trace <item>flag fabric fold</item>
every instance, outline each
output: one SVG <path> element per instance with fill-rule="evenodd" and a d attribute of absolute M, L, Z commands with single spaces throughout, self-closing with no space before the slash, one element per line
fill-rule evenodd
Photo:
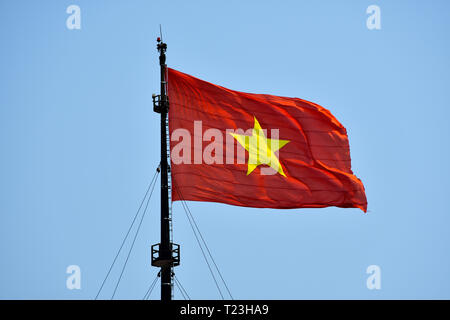
<path fill-rule="evenodd" d="M 238 92 L 196 78 L 168 67 L 169 128 L 171 152 L 172 201 L 183 200 L 217 202 L 240 206 L 266 208 L 315 208 L 333 206 L 347 208 L 359 208 L 367 212 L 367 202 L 363 183 L 352 173 L 349 145 L 346 129 L 327 109 L 306 100 L 269 95 Z"/>

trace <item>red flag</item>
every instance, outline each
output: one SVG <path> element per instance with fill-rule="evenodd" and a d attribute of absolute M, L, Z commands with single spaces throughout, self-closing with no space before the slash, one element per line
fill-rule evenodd
<path fill-rule="evenodd" d="M 196 78 L 169 68 L 168 73 L 169 119 L 169 131 L 171 139 L 171 153 L 172 199 L 217 202 L 240 206 L 274 208 L 313 208 L 330 206 L 359 208 L 366 212 L 367 204 L 363 183 L 352 173 L 348 139 L 346 130 L 328 110 L 314 103 L 300 99 L 261 94 L 253 94 L 234 91 Z"/>

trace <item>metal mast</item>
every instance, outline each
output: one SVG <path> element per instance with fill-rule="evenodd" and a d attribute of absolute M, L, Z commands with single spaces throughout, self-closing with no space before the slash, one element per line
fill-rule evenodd
<path fill-rule="evenodd" d="M 161 138 L 161 160 L 160 164 L 161 172 L 161 242 L 152 246 L 152 266 L 160 267 L 161 287 L 161 301 L 168 301 L 172 299 L 173 275 L 172 269 L 179 264 L 179 245 L 171 243 L 171 217 L 169 209 L 169 175 L 170 167 L 168 163 L 168 117 L 169 103 L 166 90 L 167 86 L 166 77 L 166 57 L 165 53 L 167 48 L 167 44 L 163 42 L 161 38 L 157 37 L 157 49 L 159 52 L 159 57 L 161 81 L 160 95 L 152 95 L 153 101 L 154 111 L 161 114 L 160 122 Z"/>

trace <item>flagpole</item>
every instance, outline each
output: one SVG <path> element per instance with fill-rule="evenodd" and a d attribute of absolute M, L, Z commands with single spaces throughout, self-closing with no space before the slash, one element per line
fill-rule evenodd
<path fill-rule="evenodd" d="M 167 134 L 169 102 L 166 92 L 166 57 L 165 53 L 167 48 L 167 44 L 163 42 L 161 38 L 157 38 L 157 48 L 159 52 L 159 56 L 161 79 L 160 96 L 152 95 L 153 101 L 154 111 L 161 114 L 160 122 L 161 138 L 161 160 L 160 164 L 161 174 L 161 242 L 152 246 L 152 266 L 160 267 L 161 289 L 161 301 L 170 301 L 172 298 L 173 276 L 172 268 L 179 265 L 179 245 L 171 243 L 171 218 L 169 210 L 169 181 L 168 173 L 169 169 L 167 147 Z"/>

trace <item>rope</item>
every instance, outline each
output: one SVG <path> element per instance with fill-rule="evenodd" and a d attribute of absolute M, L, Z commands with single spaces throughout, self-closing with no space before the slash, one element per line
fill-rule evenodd
<path fill-rule="evenodd" d="M 183 200 L 188 211 L 200 236 L 203 242 L 212 261 L 226 289 L 232 300 L 233 300 L 233 297 L 228 287 L 226 282 L 223 277 L 211 253 L 207 244 L 202 235 L 193 215 L 192 214 L 185 200 Z"/>
<path fill-rule="evenodd" d="M 192 215 L 193 214 L 189 215 L 189 209 L 187 206 L 187 204 L 182 196 L 178 190 L 178 188 L 175 188 L 181 200 L 185 212 L 196 239 L 209 270 L 216 286 L 223 301 L 224 297 L 221 290 L 213 271 L 212 270 L 210 264 L 202 246 L 194 226 L 195 223 L 195 225 L 199 233 L 206 248 L 208 248 L 207 247 L 206 243 L 199 230 Z M 208 251 L 210 256 L 213 261 L 214 261 L 211 254 L 208 249 Z M 194 223 L 190 220 L 193 219 Z M 217 264 L 216 267 L 217 269 Z"/>
<path fill-rule="evenodd" d="M 186 300 L 191 300 L 191 299 L 187 292 L 182 285 L 178 278 L 174 275 L 175 284 L 176 284 L 182 294 L 184 299 Z M 187 296 L 187 299 L 186 298 Z"/>
<path fill-rule="evenodd" d="M 158 174 L 159 166 L 153 177 L 149 185 L 143 198 L 131 224 L 124 238 L 118 251 L 117 252 L 113 261 L 96 295 L 95 300 L 97 300 L 99 295 L 105 284 L 108 278 L 117 259 L 124 245 L 135 222 L 144 202 L 157 175 Z"/>
<path fill-rule="evenodd" d="M 222 299 L 223 301 L 224 299 L 224 297 L 221 291 L 215 276 L 211 268 L 210 264 L 198 237 L 193 225 L 187 212 L 187 210 L 184 206 L 184 202 L 182 200 L 182 204 L 189 222 L 192 229 L 194 233 L 194 235 L 201 250 L 203 256 L 210 272 L 216 286 Z"/>
<path fill-rule="evenodd" d="M 154 182 L 149 196 L 147 200 L 145 208 L 140 220 L 137 230 L 134 237 L 130 248 L 126 259 L 122 269 L 118 280 L 115 287 L 111 300 L 114 299 L 116 292 L 121 280 L 128 261 L 133 248 L 140 229 L 144 218 L 146 214 L 149 203 L 150 200 L 156 184 L 157 179 L 154 179 Z M 157 176 L 159 173 L 159 171 L 157 171 Z"/>
<path fill-rule="evenodd" d="M 149 288 L 143 298 L 143 300 L 147 300 L 149 299 L 152 292 L 156 284 L 159 277 L 160 277 L 160 273 L 158 272 L 155 278 L 151 284 Z"/>
<path fill-rule="evenodd" d="M 184 300 L 187 300 L 185 295 L 180 287 L 176 281 L 175 280 L 175 284 L 176 286 L 179 290 Z"/>

